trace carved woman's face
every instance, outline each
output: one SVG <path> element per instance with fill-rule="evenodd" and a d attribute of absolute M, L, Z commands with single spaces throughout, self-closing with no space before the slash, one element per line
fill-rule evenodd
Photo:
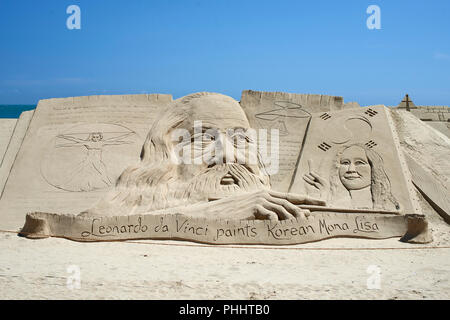
<path fill-rule="evenodd" d="M 344 150 L 341 156 L 339 166 L 339 176 L 342 183 L 346 188 L 348 190 L 359 190 L 370 186 L 371 182 L 371 167 L 368 161 L 365 151 L 362 147 L 356 146 L 351 146 Z"/>

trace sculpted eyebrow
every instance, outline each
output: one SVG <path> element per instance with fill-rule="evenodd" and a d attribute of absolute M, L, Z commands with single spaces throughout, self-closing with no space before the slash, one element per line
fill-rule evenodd
<path fill-rule="evenodd" d="M 207 127 L 203 126 L 202 131 L 204 133 L 209 130 L 217 130 L 215 128 Z"/>

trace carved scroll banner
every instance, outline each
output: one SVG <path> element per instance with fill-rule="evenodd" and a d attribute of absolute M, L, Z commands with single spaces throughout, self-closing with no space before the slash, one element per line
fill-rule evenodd
<path fill-rule="evenodd" d="M 346 213 L 317 212 L 303 219 L 279 221 L 247 220 L 212 220 L 188 217 L 180 214 L 162 215 L 140 215 L 91 218 L 36 212 L 27 215 L 25 225 L 20 234 L 30 238 L 60 237 L 78 241 L 106 241 L 148 239 L 160 239 L 183 240 L 211 244 L 258 244 L 275 245 L 300 244 L 338 237 L 354 237 L 359 238 L 382 239 L 400 237 L 403 242 L 426 243 L 433 241 L 428 231 L 428 224 L 424 216 L 418 215 L 350 214 Z"/>

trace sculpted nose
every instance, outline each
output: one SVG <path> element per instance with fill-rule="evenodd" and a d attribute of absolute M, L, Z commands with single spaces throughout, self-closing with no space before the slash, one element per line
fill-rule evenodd
<path fill-rule="evenodd" d="M 347 171 L 352 172 L 356 172 L 356 168 L 353 162 L 351 162 L 349 166 Z"/>
<path fill-rule="evenodd" d="M 234 152 L 234 146 L 229 139 L 227 135 L 223 133 L 219 133 L 216 139 L 216 156 L 220 158 L 223 162 L 221 163 L 233 163 L 237 161 L 235 161 Z"/>

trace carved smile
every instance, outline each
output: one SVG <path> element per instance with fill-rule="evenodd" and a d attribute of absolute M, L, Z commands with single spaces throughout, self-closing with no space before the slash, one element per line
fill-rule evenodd
<path fill-rule="evenodd" d="M 358 175 L 353 175 L 353 174 L 351 175 L 344 175 L 344 178 L 348 180 L 353 180 L 362 178 Z"/>

